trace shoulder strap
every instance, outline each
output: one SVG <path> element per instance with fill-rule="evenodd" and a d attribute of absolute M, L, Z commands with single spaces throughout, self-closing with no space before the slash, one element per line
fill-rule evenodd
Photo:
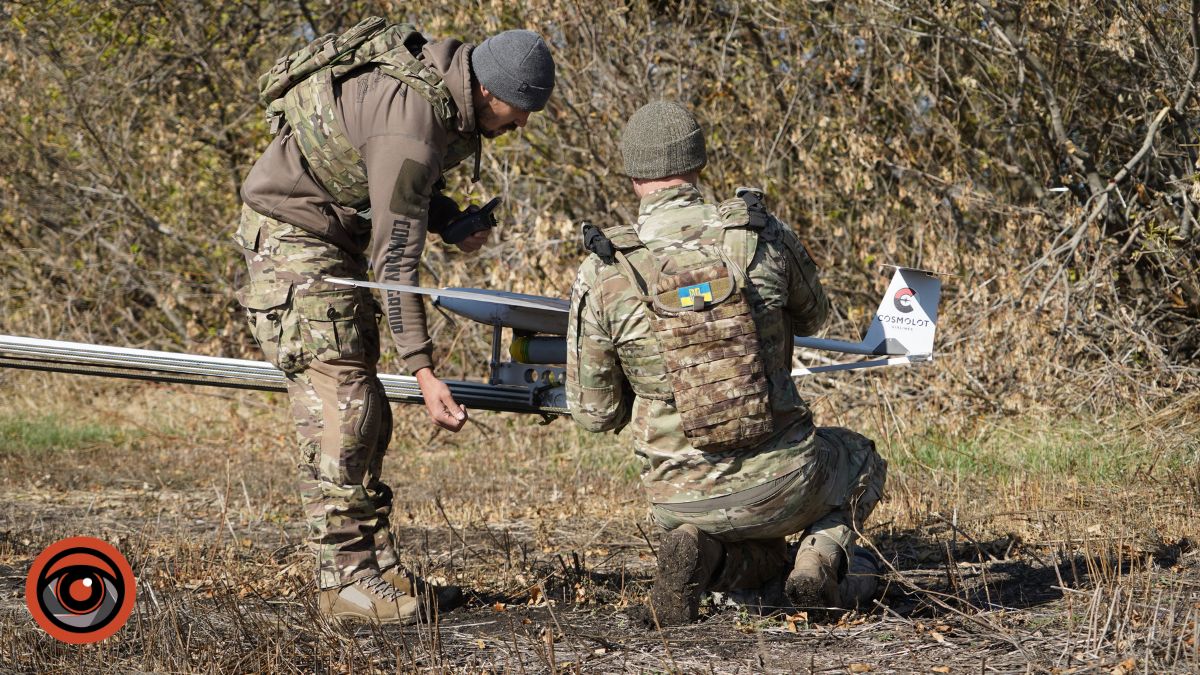
<path fill-rule="evenodd" d="M 648 307 L 653 300 L 648 289 L 655 286 L 658 274 L 658 260 L 645 246 L 638 236 L 634 227 L 629 225 L 619 225 L 602 228 L 585 221 L 582 227 L 583 245 L 585 249 L 594 254 L 605 264 L 618 266 L 619 273 L 627 279 L 639 299 Z M 630 256 L 637 258 L 647 256 L 650 260 L 643 262 L 644 270 L 630 260 Z"/>
<path fill-rule="evenodd" d="M 273 67 L 258 78 L 259 99 L 267 108 L 267 117 L 272 134 L 277 133 L 282 110 L 280 99 L 293 87 L 317 72 L 340 63 L 352 63 L 355 55 L 361 45 L 384 30 L 387 21 L 379 17 L 369 17 L 341 34 L 328 34 L 312 40 L 304 47 L 277 60 Z"/>
<path fill-rule="evenodd" d="M 631 261 L 624 251 L 616 250 L 615 255 L 620 272 L 630 283 L 639 300 L 643 302 L 648 308 L 653 299 L 650 295 L 649 288 L 654 285 L 657 274 L 657 265 L 651 265 L 648 274 L 644 273 Z M 648 254 L 647 249 L 641 249 Z"/>
<path fill-rule="evenodd" d="M 604 234 L 616 249 L 621 250 L 632 250 L 645 247 L 645 245 L 638 235 L 635 227 L 630 224 L 622 224 L 618 225 L 612 225 L 601 228 Z"/>
<path fill-rule="evenodd" d="M 321 73 L 328 73 L 328 80 L 335 81 L 356 69 L 373 64 L 379 65 L 381 71 L 405 83 L 433 105 L 440 123 L 448 130 L 453 128 L 456 111 L 452 96 L 440 75 L 417 57 L 427 40 L 412 24 L 386 24 L 380 17 L 370 17 L 342 35 L 327 35 L 312 43 L 303 50 L 279 60 L 274 67 L 260 78 L 260 96 L 267 105 L 267 116 L 272 126 L 272 133 L 277 132 L 280 113 L 285 111 L 286 105 L 282 100 L 296 85 Z"/>
<path fill-rule="evenodd" d="M 456 116 L 456 107 L 450 92 L 441 75 L 416 57 L 427 40 L 410 24 L 400 24 L 390 26 L 362 46 L 363 58 L 356 58 L 360 65 L 378 64 L 382 72 L 402 81 L 433 105 L 435 113 L 445 129 L 452 130 Z"/>
<path fill-rule="evenodd" d="M 457 113 L 451 93 L 440 75 L 415 56 L 425 44 L 425 38 L 409 24 L 396 24 L 387 26 L 360 44 L 348 56 L 320 69 L 295 86 L 291 87 L 283 97 L 272 102 L 267 115 L 281 114 L 293 128 L 299 148 L 313 173 L 338 203 L 353 206 L 365 203 L 368 198 L 367 173 L 361 154 L 350 142 L 336 113 L 333 84 L 336 80 L 361 67 L 374 64 L 384 73 L 401 81 L 432 105 L 439 123 L 447 130 L 452 130 Z M 477 181 L 481 146 L 478 142 L 475 146 Z"/>
<path fill-rule="evenodd" d="M 756 251 L 760 233 L 769 222 L 769 215 L 763 202 L 763 192 L 754 188 L 738 188 L 736 196 L 719 204 L 717 208 L 722 221 L 721 247 L 728 259 L 744 275 L 753 259 Z"/>

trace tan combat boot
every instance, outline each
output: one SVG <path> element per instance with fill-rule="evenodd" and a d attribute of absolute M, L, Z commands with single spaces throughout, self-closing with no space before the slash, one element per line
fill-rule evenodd
<path fill-rule="evenodd" d="M 324 590 L 319 593 L 319 608 L 322 613 L 337 619 L 358 619 L 380 624 L 413 624 L 418 618 L 420 606 L 416 597 L 402 591 L 386 581 L 378 573 L 355 581 L 342 587 Z"/>
<path fill-rule="evenodd" d="M 437 611 L 442 612 L 452 610 L 463 603 L 463 595 L 460 587 L 451 585 L 445 586 L 438 586 L 427 582 L 409 571 L 399 564 L 381 571 L 381 577 L 401 592 L 418 599 L 422 603 L 426 603 L 432 600 Z"/>
<path fill-rule="evenodd" d="M 652 615 L 644 617 L 643 621 L 649 626 L 653 626 L 655 619 L 660 626 L 684 624 L 697 619 L 700 600 L 714 574 L 720 566 L 723 556 L 723 547 L 720 542 L 690 524 L 681 526 L 667 534 L 663 539 L 658 552 L 658 566 L 650 597 Z"/>
<path fill-rule="evenodd" d="M 789 574 L 785 583 L 785 593 L 794 606 L 800 609 L 812 609 L 841 607 L 841 592 L 839 588 L 840 577 L 845 566 L 845 554 L 834 542 L 822 537 L 825 541 L 818 542 L 818 536 L 808 535 L 801 542 L 792 570 Z M 829 544 L 824 547 L 818 544 Z"/>

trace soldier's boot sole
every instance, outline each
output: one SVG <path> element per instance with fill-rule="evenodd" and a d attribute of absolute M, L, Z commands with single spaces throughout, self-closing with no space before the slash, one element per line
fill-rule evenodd
<path fill-rule="evenodd" d="M 386 625 L 407 626 L 416 624 L 419 618 L 415 614 L 410 617 L 380 617 L 376 615 L 352 611 L 343 612 L 323 612 L 327 618 L 339 624 L 345 623 L 349 624 L 362 623 L 374 625 Z"/>
<path fill-rule="evenodd" d="M 656 621 L 659 626 L 679 625 L 691 622 L 698 618 L 700 598 L 720 565 L 722 557 L 722 544 L 692 525 L 684 525 L 669 533 L 664 537 L 658 552 L 658 565 L 655 580 L 650 595 L 650 615 L 642 618 L 650 626 Z"/>
<path fill-rule="evenodd" d="M 838 562 L 830 559 L 815 549 L 809 548 L 801 548 L 796 557 L 796 562 L 785 583 L 785 594 L 793 605 L 799 609 L 822 610 L 841 607 L 841 595 L 838 578 Z"/>

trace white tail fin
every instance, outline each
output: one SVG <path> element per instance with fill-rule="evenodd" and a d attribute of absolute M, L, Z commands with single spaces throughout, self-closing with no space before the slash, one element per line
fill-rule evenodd
<path fill-rule="evenodd" d="M 863 340 L 863 345 L 876 354 L 901 355 L 932 355 L 937 321 L 941 282 L 938 276 L 932 273 L 911 268 L 897 267 L 892 279 Z"/>
<path fill-rule="evenodd" d="M 862 355 L 932 357 L 941 282 L 936 274 L 912 268 L 896 267 L 896 271 L 863 340 L 858 343 L 803 336 L 794 338 L 795 346 Z"/>

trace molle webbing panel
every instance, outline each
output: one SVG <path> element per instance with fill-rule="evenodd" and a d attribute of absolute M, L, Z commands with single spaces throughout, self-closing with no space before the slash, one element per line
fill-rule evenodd
<path fill-rule="evenodd" d="M 340 205 L 357 206 L 366 202 L 369 197 L 366 168 L 360 152 L 348 139 L 337 116 L 333 92 L 331 70 L 323 70 L 313 75 L 289 91 L 282 100 L 284 113 L 311 173 Z"/>
<path fill-rule="evenodd" d="M 706 284 L 714 286 L 732 281 L 724 264 L 714 263 L 700 268 L 659 277 L 654 291 L 658 293 L 650 313 L 652 326 L 674 393 L 675 405 L 681 417 L 683 431 L 693 447 L 706 452 L 722 451 L 751 446 L 774 431 L 769 399 L 769 384 L 764 371 L 756 328 L 750 307 L 741 290 L 736 287 L 722 299 L 719 293 L 713 298 L 714 304 L 705 304 L 695 311 L 680 305 L 679 289 Z"/>
<path fill-rule="evenodd" d="M 370 64 L 378 65 L 382 72 L 401 81 L 432 105 L 436 116 L 445 129 L 452 130 L 456 111 L 450 92 L 439 74 L 416 57 L 411 50 L 419 50 L 425 41 L 411 26 L 393 24 L 359 46 L 348 60 L 321 69 L 289 89 L 279 102 L 312 174 L 339 204 L 353 207 L 365 204 L 369 197 L 365 164 L 357 148 L 349 141 L 337 115 L 333 89 L 333 82 L 354 70 Z M 455 159 L 459 160 L 477 149 L 455 146 Z"/>

